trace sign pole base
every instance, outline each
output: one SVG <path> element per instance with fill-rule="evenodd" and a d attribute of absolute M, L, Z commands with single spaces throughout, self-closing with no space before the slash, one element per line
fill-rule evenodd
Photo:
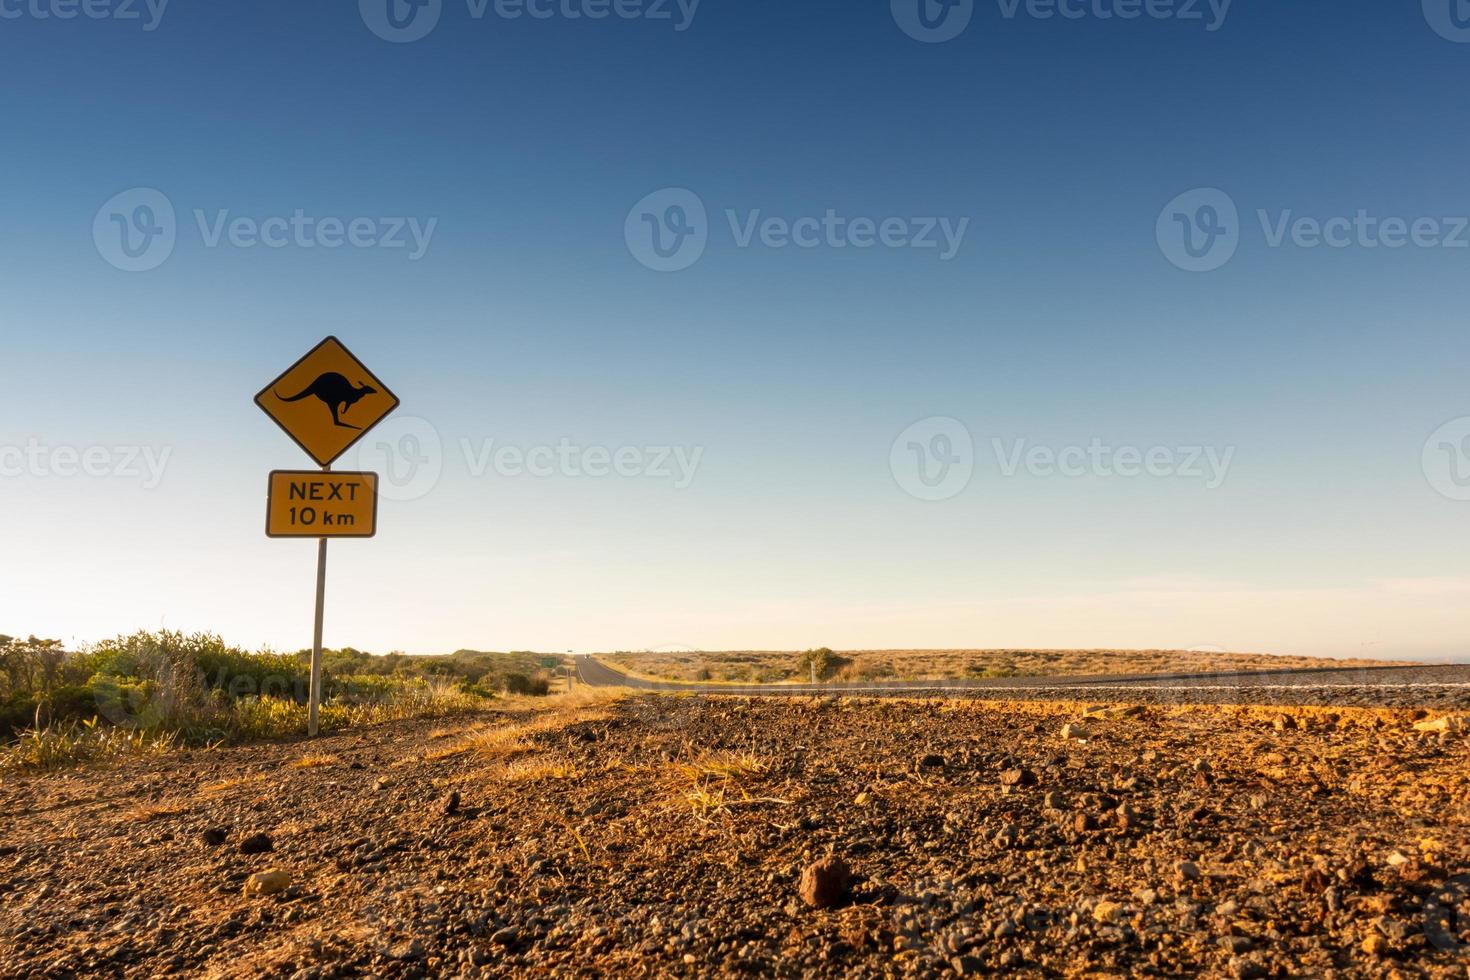
<path fill-rule="evenodd" d="M 319 731 L 319 708 L 321 700 L 322 688 L 323 628 L 327 553 L 328 538 L 319 538 L 316 590 L 314 635 L 310 671 L 308 735 L 315 738 Z"/>

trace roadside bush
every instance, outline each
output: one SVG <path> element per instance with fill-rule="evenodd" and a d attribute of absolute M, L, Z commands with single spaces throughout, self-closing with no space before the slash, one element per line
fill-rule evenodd
<path fill-rule="evenodd" d="M 546 696 L 549 692 L 549 679 L 543 675 L 531 676 L 513 671 L 503 676 L 503 687 L 508 694 L 526 696 Z"/>
<path fill-rule="evenodd" d="M 798 679 L 809 679 L 815 667 L 815 675 L 819 681 L 830 679 L 841 669 L 849 665 L 852 660 L 840 656 L 830 649 L 824 647 L 803 652 L 798 659 Z"/>

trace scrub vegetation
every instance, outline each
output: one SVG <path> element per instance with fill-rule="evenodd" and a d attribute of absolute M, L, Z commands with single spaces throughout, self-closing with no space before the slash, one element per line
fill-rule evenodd
<path fill-rule="evenodd" d="M 310 653 L 246 652 L 213 635 L 144 631 L 68 652 L 59 641 L 0 635 L 0 768 L 43 768 L 169 751 L 179 747 L 295 736 L 306 732 Z M 550 692 L 557 658 L 528 653 L 488 653 L 464 650 L 448 656 L 373 655 L 353 649 L 324 651 L 321 729 L 331 731 L 405 718 L 446 716 L 478 711 L 500 695 L 543 696 Z"/>

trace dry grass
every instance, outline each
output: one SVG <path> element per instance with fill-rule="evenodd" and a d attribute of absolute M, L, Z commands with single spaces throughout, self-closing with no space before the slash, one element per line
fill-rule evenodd
<path fill-rule="evenodd" d="M 264 782 L 267 777 L 263 774 L 257 774 L 250 776 L 237 778 L 206 784 L 200 787 L 199 791 L 200 795 L 218 795 L 249 786 L 255 785 Z"/>
<path fill-rule="evenodd" d="M 147 823 L 152 821 L 181 815 L 187 813 L 191 808 L 185 803 L 160 803 L 139 806 L 127 812 L 124 816 L 125 820 L 136 823 Z"/>
<path fill-rule="evenodd" d="M 534 761 L 528 760 L 523 762 L 515 763 L 508 765 L 498 773 L 498 777 L 507 782 L 535 782 L 578 779 L 584 773 L 569 762 L 557 760 Z"/>
<path fill-rule="evenodd" d="M 790 801 L 773 797 L 752 795 L 745 783 L 767 772 L 770 766 L 752 753 L 706 752 L 688 760 L 671 764 L 666 770 L 673 779 L 673 796 L 676 808 L 687 808 L 695 819 L 703 823 L 710 823 L 737 807 L 764 805 L 787 805 Z"/>
<path fill-rule="evenodd" d="M 609 720 L 613 716 L 610 707 L 628 693 L 620 689 L 597 689 L 582 687 L 572 693 L 538 698 L 508 697 L 498 704 L 497 713 L 506 716 L 531 715 L 526 719 L 504 723 L 482 723 L 460 730 L 438 729 L 431 735 L 435 740 L 456 739 L 453 743 L 426 753 L 425 761 L 440 761 L 469 753 L 490 760 L 502 760 L 536 752 L 536 738 L 576 725 Z"/>
<path fill-rule="evenodd" d="M 1391 665 L 1391 661 L 1349 660 L 1196 650 L 882 650 L 837 652 L 845 662 L 830 679 L 843 681 L 969 679 L 1035 676 L 1074 676 L 1100 674 L 1196 673 L 1322 667 L 1353 667 Z M 697 681 L 707 683 L 802 683 L 810 680 L 799 653 L 779 651 L 678 652 L 600 654 L 602 659 L 636 677 L 659 680 Z"/>
<path fill-rule="evenodd" d="M 340 761 L 338 756 L 330 754 L 308 754 L 297 759 L 290 763 L 292 768 L 307 769 L 334 765 Z"/>

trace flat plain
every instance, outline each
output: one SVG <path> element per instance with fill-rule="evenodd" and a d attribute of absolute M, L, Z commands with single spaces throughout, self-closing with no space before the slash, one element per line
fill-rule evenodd
<path fill-rule="evenodd" d="M 1459 713 L 1408 709 L 658 695 L 584 691 L 581 696 L 518 702 L 467 720 L 395 722 L 317 740 L 248 745 L 123 762 L 109 768 L 7 778 L 0 791 L 0 977 L 690 976 L 944 976 L 1008 971 L 1022 976 L 1465 977 L 1470 966 L 1470 746 Z"/>

